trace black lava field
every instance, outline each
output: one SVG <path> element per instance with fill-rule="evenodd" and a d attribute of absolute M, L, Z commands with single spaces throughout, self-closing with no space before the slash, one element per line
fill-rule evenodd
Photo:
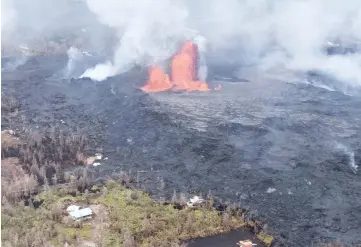
<path fill-rule="evenodd" d="M 224 201 L 234 202 L 249 210 L 250 217 L 256 217 L 267 224 L 269 232 L 274 233 L 282 246 L 309 246 L 313 243 L 326 242 L 338 239 L 349 247 L 361 243 L 361 124 L 361 98 L 304 84 L 293 84 L 271 80 L 249 81 L 238 80 L 229 75 L 229 71 L 221 68 L 210 68 L 209 81 L 211 85 L 222 84 L 222 90 L 206 92 L 169 92 L 146 94 L 139 89 L 146 79 L 146 70 L 138 69 L 102 82 L 94 82 L 88 79 L 64 79 L 59 72 L 66 67 L 68 57 L 54 56 L 31 58 L 15 68 L 5 69 L 9 61 L 3 58 L 2 83 L 2 93 L 14 95 L 20 102 L 21 121 L 2 116 L 2 128 L 21 129 L 23 124 L 29 129 L 38 130 L 51 126 L 80 131 L 86 134 L 94 151 L 99 150 L 107 157 L 99 167 L 91 167 L 99 181 L 119 171 L 125 171 L 138 175 L 140 185 L 156 197 L 170 198 L 173 192 L 204 195 L 210 193 Z"/>

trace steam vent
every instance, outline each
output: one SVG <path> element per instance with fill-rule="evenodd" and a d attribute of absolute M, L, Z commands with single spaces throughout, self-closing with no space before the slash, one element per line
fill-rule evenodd
<path fill-rule="evenodd" d="M 172 58 L 171 65 L 171 77 L 167 74 L 158 66 L 152 66 L 149 70 L 148 76 L 148 80 L 146 84 L 142 89 L 143 91 L 150 92 L 158 92 L 165 91 L 171 89 L 177 90 L 196 91 L 209 91 L 208 84 L 204 81 L 199 81 L 197 76 L 198 68 L 198 63 L 199 53 L 197 45 L 194 44 L 190 41 L 186 41 L 183 45 L 177 54 Z"/>

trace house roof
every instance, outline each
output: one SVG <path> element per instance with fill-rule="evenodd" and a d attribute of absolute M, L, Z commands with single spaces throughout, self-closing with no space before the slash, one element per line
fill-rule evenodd
<path fill-rule="evenodd" d="M 194 203 L 199 202 L 203 200 L 199 197 L 197 196 L 195 196 L 189 200 L 191 201 L 189 202 Z"/>
<path fill-rule="evenodd" d="M 92 215 L 92 210 L 89 208 L 85 208 L 83 209 L 82 209 L 70 212 L 69 214 L 74 218 L 80 218 Z"/>
<path fill-rule="evenodd" d="M 80 206 L 75 205 L 72 205 L 68 206 L 66 210 L 68 211 L 66 212 L 69 212 L 76 211 L 80 209 Z"/>
<path fill-rule="evenodd" d="M 191 197 L 187 203 L 188 206 L 193 206 L 195 204 L 204 202 L 203 201 L 203 199 L 197 196 L 194 196 L 192 199 Z"/>

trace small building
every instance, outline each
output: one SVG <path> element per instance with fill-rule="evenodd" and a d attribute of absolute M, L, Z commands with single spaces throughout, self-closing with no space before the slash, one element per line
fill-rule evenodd
<path fill-rule="evenodd" d="M 100 166 L 102 164 L 99 162 L 94 162 L 93 165 L 95 167 Z"/>
<path fill-rule="evenodd" d="M 74 220 L 81 220 L 90 219 L 92 217 L 93 213 L 91 209 L 89 208 L 82 208 L 84 209 L 79 209 L 74 211 L 70 211 L 69 214 Z"/>
<path fill-rule="evenodd" d="M 187 206 L 190 207 L 191 207 L 202 204 L 204 201 L 203 199 L 197 196 L 194 196 L 192 199 L 191 197 L 187 203 Z"/>
<path fill-rule="evenodd" d="M 244 241 L 240 241 L 236 244 L 239 245 L 241 247 L 252 247 L 257 245 L 258 244 L 253 244 L 250 240 L 246 240 Z"/>
<path fill-rule="evenodd" d="M 75 205 L 72 205 L 68 206 L 66 210 L 68 213 L 79 210 L 80 208 L 80 206 Z"/>

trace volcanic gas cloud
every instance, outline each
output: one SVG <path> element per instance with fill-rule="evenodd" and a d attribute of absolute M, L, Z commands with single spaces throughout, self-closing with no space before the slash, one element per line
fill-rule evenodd
<path fill-rule="evenodd" d="M 208 84 L 204 81 L 199 81 L 197 76 L 198 66 L 198 59 L 199 53 L 197 45 L 192 43 L 191 41 L 186 41 L 183 45 L 177 54 L 172 58 L 171 65 L 171 77 L 167 74 L 158 66 L 153 66 L 149 69 L 148 80 L 146 84 L 142 89 L 147 92 L 156 92 L 165 91 L 171 89 L 179 90 L 196 91 L 209 91 Z"/>

